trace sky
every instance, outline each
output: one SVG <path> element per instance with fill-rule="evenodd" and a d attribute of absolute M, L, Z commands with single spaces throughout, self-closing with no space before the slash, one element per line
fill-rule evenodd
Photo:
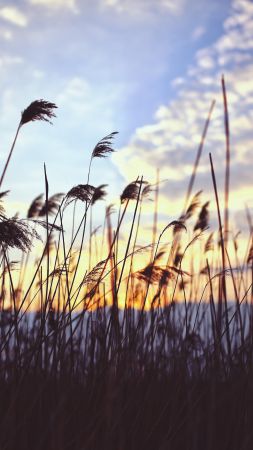
<path fill-rule="evenodd" d="M 163 182 L 160 188 L 160 208 L 161 220 L 175 219 L 180 213 L 203 128 L 212 100 L 216 102 L 194 190 L 203 189 L 203 198 L 211 199 L 211 208 L 215 209 L 208 154 L 212 152 L 219 189 L 223 192 L 225 165 L 225 144 L 221 77 L 224 73 L 227 91 L 231 134 L 231 163 L 230 210 L 237 229 L 245 227 L 245 204 L 252 209 L 253 65 L 253 2 L 247 0 L 128 0 L 21 0 L 17 1 L 0 1 L 0 82 L 1 86 L 0 107 L 0 163 L 3 167 L 20 118 L 20 114 L 33 100 L 42 98 L 55 103 L 59 107 L 52 125 L 36 122 L 22 127 L 2 189 L 10 189 L 9 204 L 13 212 L 17 210 L 25 213 L 32 199 L 44 191 L 43 162 L 46 164 L 51 194 L 58 192 L 66 192 L 74 185 L 86 182 L 89 159 L 93 148 L 100 139 L 113 131 L 119 132 L 115 140 L 115 154 L 107 160 L 94 160 L 90 182 L 95 185 L 108 183 L 109 203 L 118 198 L 126 184 L 141 176 L 149 182 L 155 182 L 158 168 Z"/>

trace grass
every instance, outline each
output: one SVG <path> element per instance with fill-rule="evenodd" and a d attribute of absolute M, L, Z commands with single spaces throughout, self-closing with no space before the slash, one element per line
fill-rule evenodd
<path fill-rule="evenodd" d="M 217 212 L 217 229 L 209 230 L 209 202 L 201 203 L 201 193 L 192 194 L 214 104 L 210 108 L 187 190 L 184 211 L 160 231 L 158 221 L 159 172 L 156 185 L 151 185 L 141 176 L 128 185 L 120 195 L 118 211 L 107 205 L 102 230 L 93 229 L 93 206 L 106 197 L 106 185 L 96 187 L 90 184 L 90 176 L 95 159 L 109 156 L 113 151 L 114 132 L 102 139 L 92 150 L 86 184 L 75 185 L 67 194 L 58 193 L 50 196 L 46 167 L 44 167 L 45 195 L 38 195 L 31 204 L 26 218 L 7 217 L 4 207 L 7 191 L 1 192 L 0 229 L 1 254 L 0 303 L 0 449 L 42 449 L 111 450 L 220 449 L 252 449 L 253 389 L 253 286 L 253 233 L 250 211 L 245 212 L 249 226 L 248 246 L 243 255 L 238 234 L 232 237 L 229 228 L 230 149 L 229 121 L 225 82 L 222 77 L 224 108 L 226 152 L 225 158 L 224 225 L 215 175 L 215 160 L 210 153 L 210 169 Z M 21 128 L 34 120 L 49 121 L 54 115 L 55 104 L 38 99 L 23 111 L 16 135 L 1 176 L 1 187 Z M 140 247 L 143 205 L 152 195 L 155 201 L 152 239 Z M 18 265 L 12 261 L 13 248 L 21 256 Z M 65 224 L 71 222 L 72 228 L 69 236 L 64 232 Z M 37 249 L 42 247 L 39 257 L 32 252 L 32 244 Z M 46 238 L 39 244 L 40 236 L 43 232 Z M 121 237 L 127 231 L 127 240 Z M 117 221 L 112 218 L 116 211 Z"/>

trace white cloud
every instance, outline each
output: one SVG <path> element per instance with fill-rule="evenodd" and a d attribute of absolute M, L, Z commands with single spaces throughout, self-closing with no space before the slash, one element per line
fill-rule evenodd
<path fill-rule="evenodd" d="M 195 28 L 192 33 L 191 37 L 193 41 L 196 41 L 200 39 L 206 32 L 206 31 L 205 27 L 201 26 L 199 26 Z"/>
<path fill-rule="evenodd" d="M 21 64 L 23 63 L 23 59 L 21 57 L 17 56 L 9 56 L 5 55 L 7 56 L 1 56 L 0 59 L 0 68 L 2 69 L 12 65 Z"/>
<path fill-rule="evenodd" d="M 180 77 L 175 78 L 173 81 L 172 79 L 171 85 L 174 87 L 176 87 L 184 84 L 185 81 L 184 78 Z"/>
<path fill-rule="evenodd" d="M 100 0 L 100 6 L 103 8 L 108 8 L 113 10 L 118 13 L 122 13 L 135 16 L 136 17 L 140 17 L 147 14 L 152 14 L 158 11 L 163 11 L 173 15 L 177 15 L 181 13 L 185 4 L 185 0 L 176 0 L 178 1 L 170 0 L 157 0 L 154 3 L 153 0 Z"/>
<path fill-rule="evenodd" d="M 170 13 L 175 14 L 181 13 L 183 9 L 183 5 L 186 3 L 184 1 L 164 0 L 160 0 L 157 2 L 159 7 L 159 2 L 161 7 L 168 10 Z"/>
<path fill-rule="evenodd" d="M 59 9 L 68 9 L 72 11 L 74 13 L 78 13 L 78 9 L 77 5 L 76 0 L 28 0 L 30 4 L 35 5 L 42 6 L 46 8 L 51 11 L 55 11 Z"/>
<path fill-rule="evenodd" d="M 104 134 L 108 133 L 108 130 L 114 130 L 115 124 L 115 112 L 119 108 L 118 104 L 121 100 L 122 96 L 125 91 L 125 86 L 117 83 L 105 83 L 101 85 L 94 84 L 79 76 L 75 76 L 62 83 L 59 87 L 59 93 L 55 100 L 56 104 L 59 106 L 59 110 L 68 110 L 68 114 L 71 119 L 69 122 L 69 126 L 83 126 L 84 122 L 87 128 L 96 135 L 100 133 Z"/>
<path fill-rule="evenodd" d="M 210 56 L 205 56 L 207 57 L 203 57 L 198 60 L 198 64 L 200 68 L 207 69 L 205 70 L 211 69 L 215 67 L 215 63 L 212 57 Z"/>
<path fill-rule="evenodd" d="M 231 63 L 236 63 L 239 65 L 245 62 L 249 62 L 252 61 L 252 55 L 251 55 L 247 53 L 238 53 L 233 51 L 233 52 L 225 54 L 220 55 L 218 58 L 218 64 L 221 66 L 226 66 Z"/>
<path fill-rule="evenodd" d="M 12 39 L 13 35 L 13 34 L 10 30 L 4 29 L 0 29 L 0 35 L 3 39 L 8 41 Z"/>
<path fill-rule="evenodd" d="M 81 78 L 77 77 L 73 77 L 73 78 L 67 81 L 63 87 L 61 92 L 59 95 L 57 100 L 59 104 L 65 104 L 74 111 L 76 115 L 80 115 L 82 117 L 88 111 L 91 106 L 90 99 L 92 95 L 91 92 L 91 88 L 87 81 Z"/>
<path fill-rule="evenodd" d="M 211 69 L 215 67 L 215 54 L 210 48 L 206 49 L 205 48 L 198 51 L 197 51 L 196 55 L 196 59 L 198 67 L 205 70 Z"/>
<path fill-rule="evenodd" d="M 123 149 L 113 156 L 114 161 L 127 181 L 131 181 L 138 175 L 143 175 L 151 182 L 155 182 L 156 176 L 156 168 L 160 168 L 160 178 L 169 178 L 168 188 L 162 192 L 163 205 L 168 205 L 168 200 L 173 203 L 184 196 L 204 124 L 212 99 L 216 98 L 216 103 L 205 144 L 204 151 L 198 171 L 197 183 L 199 188 L 204 188 L 209 195 L 212 190 L 208 152 L 212 152 L 218 181 L 224 180 L 225 146 L 223 102 L 221 88 L 221 74 L 225 73 L 229 111 L 231 138 L 231 197 L 235 196 L 230 208 L 238 207 L 238 197 L 240 202 L 249 201 L 252 195 L 252 171 L 253 131 L 252 127 L 253 85 L 252 79 L 253 67 L 252 60 L 253 38 L 253 2 L 246 0 L 234 0 L 232 6 L 231 15 L 224 21 L 224 33 L 211 46 L 201 49 L 196 53 L 195 62 L 188 70 L 187 75 L 176 79 L 171 84 L 178 89 L 177 97 L 167 105 L 161 105 L 155 113 L 153 123 L 137 129 L 130 141 Z"/>
<path fill-rule="evenodd" d="M 8 6 L 0 8 L 0 18 L 1 18 L 15 25 L 22 27 L 26 27 L 28 23 L 28 19 L 27 19 L 26 15 L 17 8 L 13 6 Z"/>

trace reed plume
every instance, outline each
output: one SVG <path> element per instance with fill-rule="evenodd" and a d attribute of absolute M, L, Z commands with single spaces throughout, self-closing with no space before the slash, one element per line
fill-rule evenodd
<path fill-rule="evenodd" d="M 99 186 L 94 188 L 94 191 L 91 200 L 91 204 L 94 205 L 96 201 L 101 200 L 103 200 L 107 194 L 104 188 L 108 186 L 105 184 L 103 184 Z"/>
<path fill-rule="evenodd" d="M 136 273 L 136 277 L 140 280 L 144 281 L 150 284 L 153 284 L 158 282 L 161 276 L 162 270 L 160 266 L 155 265 L 152 263 L 151 263 L 147 265 L 147 266 Z"/>
<path fill-rule="evenodd" d="M 115 151 L 112 147 L 112 141 L 116 134 L 118 134 L 118 132 L 113 132 L 111 133 L 100 140 L 95 147 L 92 152 L 91 158 L 96 158 L 96 157 L 100 158 L 104 158 L 108 156 L 111 153 Z"/>
<path fill-rule="evenodd" d="M 101 139 L 96 145 L 93 150 L 91 155 L 89 164 L 87 180 L 87 184 L 89 184 L 91 168 L 91 165 L 94 158 L 104 158 L 108 156 L 110 154 L 114 152 L 114 150 L 112 147 L 112 141 L 115 136 L 119 132 L 113 132 Z"/>
<path fill-rule="evenodd" d="M 175 234 L 182 228 L 182 224 L 183 224 L 192 217 L 196 210 L 199 206 L 200 205 L 200 201 L 199 198 L 202 192 L 203 191 L 198 191 L 193 197 L 190 203 L 190 204 L 184 213 L 180 216 L 178 221 L 175 224 L 173 233 Z"/>
<path fill-rule="evenodd" d="M 61 200 L 64 195 L 63 193 L 57 193 L 48 198 L 48 200 L 44 202 L 38 214 L 39 217 L 42 217 L 48 214 L 48 215 L 52 215 L 56 213 L 59 207 L 60 203 Z"/>
<path fill-rule="evenodd" d="M 139 195 L 139 186 L 140 182 L 138 181 L 134 181 L 127 185 L 120 196 L 121 204 L 125 203 L 125 201 L 130 200 L 137 200 Z"/>
<path fill-rule="evenodd" d="M 21 114 L 21 119 L 18 126 L 15 137 L 5 164 L 0 180 L 0 187 L 1 187 L 14 149 L 19 132 L 22 126 L 27 123 L 31 121 L 45 121 L 51 123 L 49 119 L 56 116 L 52 110 L 58 107 L 53 103 L 51 103 L 41 99 L 42 100 L 36 100 L 29 105 Z"/>
<path fill-rule="evenodd" d="M 180 266 L 183 256 L 183 253 L 181 251 L 181 245 L 179 242 L 179 245 L 178 245 L 176 253 L 174 257 L 174 264 L 176 267 Z"/>
<path fill-rule="evenodd" d="M 41 210 L 43 206 L 43 195 L 45 194 L 40 194 L 33 200 L 28 210 L 27 214 L 27 218 L 31 218 L 38 217 Z"/>
<path fill-rule="evenodd" d="M 3 199 L 7 194 L 8 196 L 9 190 L 6 191 L 0 192 L 0 216 L 5 216 L 5 209 L 3 205 Z"/>
<path fill-rule="evenodd" d="M 21 119 L 20 124 L 21 126 L 31 121 L 45 121 L 51 124 L 52 123 L 49 119 L 56 117 L 55 112 L 54 114 L 53 110 L 58 107 L 53 103 L 40 99 L 41 100 L 36 100 L 31 103 L 21 114 Z"/>
<path fill-rule="evenodd" d="M 94 283 L 98 281 L 104 269 L 105 263 L 106 265 L 107 260 L 106 259 L 97 263 L 88 274 L 85 275 L 82 282 L 83 285 L 86 284 Z"/>
<path fill-rule="evenodd" d="M 78 200 L 89 203 L 91 202 L 96 188 L 93 186 L 89 184 L 79 184 L 71 189 L 67 194 L 66 196 L 67 204 L 69 204 L 73 201 Z"/>
<path fill-rule="evenodd" d="M 253 243 L 252 243 L 248 253 L 247 260 L 247 264 L 251 264 L 253 261 Z"/>
<path fill-rule="evenodd" d="M 30 227 L 28 223 L 21 219 L 1 217 L 0 222 L 0 242 L 1 246 L 5 248 L 16 248 L 25 252 L 31 249 L 32 244 L 32 240 L 35 238 L 40 239 L 39 235 L 35 230 Z"/>
<path fill-rule="evenodd" d="M 213 234 L 215 233 L 211 232 L 207 240 L 205 245 L 204 252 L 207 253 L 209 251 L 214 250 Z"/>
<path fill-rule="evenodd" d="M 208 207 L 210 202 L 208 200 L 203 206 L 199 214 L 198 219 L 195 225 L 193 230 L 196 231 L 198 230 L 203 231 L 207 229 L 208 228 L 209 214 Z"/>

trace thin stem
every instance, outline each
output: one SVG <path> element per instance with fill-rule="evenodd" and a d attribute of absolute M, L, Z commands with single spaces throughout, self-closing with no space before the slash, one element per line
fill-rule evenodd
<path fill-rule="evenodd" d="M 229 226 L 229 192 L 230 170 L 230 141 L 229 120 L 226 90 L 224 76 L 222 76 L 222 89 L 223 93 L 224 113 L 224 124 L 225 128 L 226 146 L 226 159 L 225 182 L 225 200 L 224 223 L 224 237 L 225 249 L 227 246 Z"/>
<path fill-rule="evenodd" d="M 0 188 L 1 188 L 5 175 L 6 172 L 12 155 L 16 142 L 18 135 L 22 125 L 21 122 L 20 122 L 16 132 L 16 134 L 12 145 L 6 162 L 0 179 Z"/>
<path fill-rule="evenodd" d="M 218 193 L 215 174 L 213 164 L 211 153 L 209 153 L 210 162 L 211 166 L 211 171 L 213 184 L 215 195 L 217 210 L 219 227 L 220 241 L 222 254 L 222 258 L 223 274 L 221 279 L 222 283 L 222 290 L 224 298 L 225 310 L 226 331 L 227 337 L 227 343 L 229 356 L 231 359 L 231 345 L 229 333 L 228 317 L 227 300 L 226 284 L 225 273 L 226 266 L 225 255 L 225 248 L 223 235 L 221 218 L 219 202 Z M 220 308 L 222 304 L 222 296 L 219 300 L 220 304 Z"/>

